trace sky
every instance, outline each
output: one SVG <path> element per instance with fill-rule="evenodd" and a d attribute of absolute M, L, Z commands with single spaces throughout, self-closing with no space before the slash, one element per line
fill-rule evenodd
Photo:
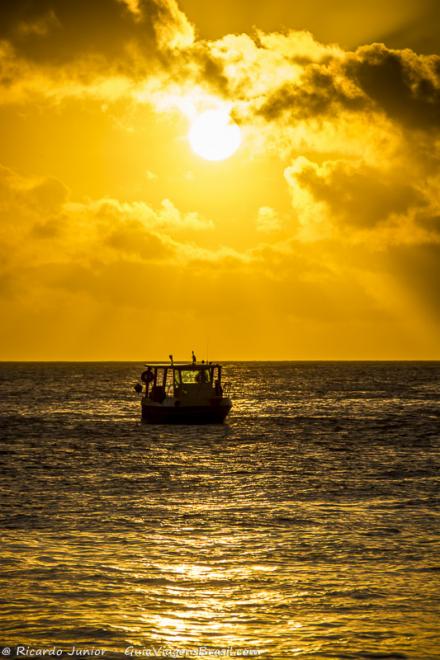
<path fill-rule="evenodd" d="M 199 359 L 244 360 L 321 360 L 440 359 L 440 4 L 435 0 L 309 0 L 303 3 L 280 0 L 224 0 L 220 3 L 192 0 L 4 0 L 0 6 L 0 360 L 119 360 L 188 359 L 194 349 Z M 229 129 L 239 130 L 240 142 L 229 156 L 213 160 L 197 152 L 189 138 L 206 112 L 224 116 Z M 216 124 L 198 136 L 202 143 L 228 146 L 229 132 Z"/>

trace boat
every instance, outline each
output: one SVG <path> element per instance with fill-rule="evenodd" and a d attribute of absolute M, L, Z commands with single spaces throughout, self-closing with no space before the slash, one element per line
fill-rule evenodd
<path fill-rule="evenodd" d="M 224 395 L 222 383 L 222 367 L 219 363 L 209 362 L 197 362 L 194 352 L 191 363 L 175 363 L 171 355 L 169 363 L 155 363 L 145 364 L 146 368 L 141 375 L 141 383 L 135 384 L 135 390 L 141 395 L 142 418 L 145 422 L 155 424 L 218 424 L 223 423 L 232 406 L 231 398 Z"/>

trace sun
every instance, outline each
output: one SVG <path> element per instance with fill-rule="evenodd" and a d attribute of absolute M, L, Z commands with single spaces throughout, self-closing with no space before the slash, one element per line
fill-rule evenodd
<path fill-rule="evenodd" d="M 224 110 L 210 110 L 204 112 L 197 116 L 191 125 L 188 137 L 191 147 L 196 154 L 207 160 L 214 161 L 223 160 L 233 155 L 241 144 L 241 132 L 239 126 L 232 122 L 228 111 Z"/>

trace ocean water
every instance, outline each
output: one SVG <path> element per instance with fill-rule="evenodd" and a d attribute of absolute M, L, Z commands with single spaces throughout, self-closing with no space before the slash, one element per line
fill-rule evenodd
<path fill-rule="evenodd" d="M 223 372 L 235 405 L 224 426 L 150 426 L 140 423 L 140 402 L 132 389 L 143 364 L 115 363 L 1 364 L 0 371 L 1 546 L 0 643 L 14 657 L 32 657 L 39 651 L 114 657 L 234 657 L 293 658 L 440 658 L 438 602 L 440 565 L 439 526 L 440 363 L 229 363 Z"/>

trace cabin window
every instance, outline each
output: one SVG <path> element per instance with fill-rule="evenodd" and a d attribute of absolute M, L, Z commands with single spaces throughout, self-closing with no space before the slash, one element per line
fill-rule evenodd
<path fill-rule="evenodd" d="M 210 376 L 208 368 L 203 370 L 181 370 L 180 372 L 183 385 L 184 384 L 190 384 L 203 382 L 210 383 Z"/>

